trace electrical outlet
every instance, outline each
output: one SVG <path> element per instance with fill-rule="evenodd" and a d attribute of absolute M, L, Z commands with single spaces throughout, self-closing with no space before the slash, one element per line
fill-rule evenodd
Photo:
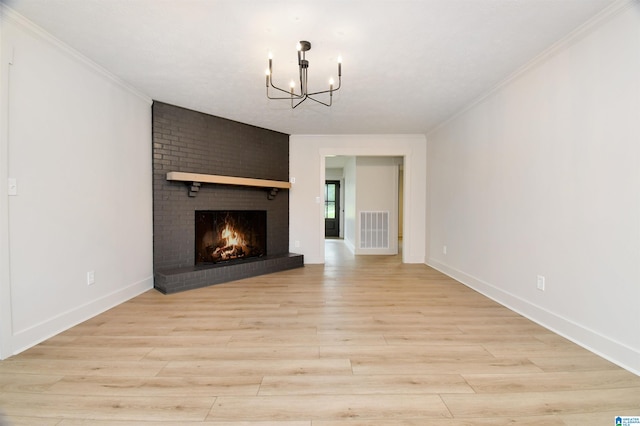
<path fill-rule="evenodd" d="M 448 246 L 444 245 L 442 251 L 445 256 L 447 253 L 447 247 Z"/>
<path fill-rule="evenodd" d="M 87 272 L 87 285 L 93 285 L 95 282 L 95 271 L 91 271 Z"/>
<path fill-rule="evenodd" d="M 294 243 L 294 247 L 299 248 L 300 246 L 300 241 L 296 240 Z"/>
<path fill-rule="evenodd" d="M 545 277 L 543 276 L 538 275 L 537 278 L 537 289 L 541 291 L 545 291 Z"/>

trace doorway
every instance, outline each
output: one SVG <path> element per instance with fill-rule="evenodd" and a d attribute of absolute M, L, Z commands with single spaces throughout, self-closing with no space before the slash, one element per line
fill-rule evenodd
<path fill-rule="evenodd" d="M 336 238 L 340 236 L 340 181 L 336 180 L 325 180 L 325 187 L 324 215 L 325 219 L 325 237 L 334 237 Z"/>

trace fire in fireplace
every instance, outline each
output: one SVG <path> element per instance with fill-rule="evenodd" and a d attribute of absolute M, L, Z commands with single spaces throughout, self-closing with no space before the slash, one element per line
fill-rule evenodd
<path fill-rule="evenodd" d="M 226 210 L 222 211 L 207 211 L 195 211 L 195 264 L 208 264 L 262 256 L 266 255 L 266 211 L 253 210 L 243 211 Z"/>

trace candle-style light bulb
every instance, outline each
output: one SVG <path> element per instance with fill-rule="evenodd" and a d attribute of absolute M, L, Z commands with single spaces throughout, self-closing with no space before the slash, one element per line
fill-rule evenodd
<path fill-rule="evenodd" d="M 290 82 L 290 92 L 293 96 L 294 92 L 295 83 L 292 79 Z"/>
<path fill-rule="evenodd" d="M 333 90 L 334 80 L 335 79 L 331 78 L 329 80 L 330 88 L 331 92 Z"/>
<path fill-rule="evenodd" d="M 270 75 L 270 71 L 268 68 L 266 71 L 266 85 L 268 88 L 269 84 Z"/>

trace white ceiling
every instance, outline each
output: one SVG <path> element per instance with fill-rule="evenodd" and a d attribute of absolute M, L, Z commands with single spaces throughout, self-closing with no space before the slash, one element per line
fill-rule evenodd
<path fill-rule="evenodd" d="M 7 5 L 153 99 L 289 134 L 358 134 L 425 133 L 495 86 L 553 44 L 611 4 L 613 0 L 233 0 L 1 0 Z M 313 47 L 308 53 L 310 90 L 323 90 L 337 73 L 336 57 L 343 57 L 343 84 L 330 109 L 309 100 L 293 111 L 287 101 L 268 101 L 265 95 L 265 72 L 268 52 L 273 51 L 275 81 L 286 88 L 290 79 L 297 76 L 296 42 L 309 40 Z"/>

